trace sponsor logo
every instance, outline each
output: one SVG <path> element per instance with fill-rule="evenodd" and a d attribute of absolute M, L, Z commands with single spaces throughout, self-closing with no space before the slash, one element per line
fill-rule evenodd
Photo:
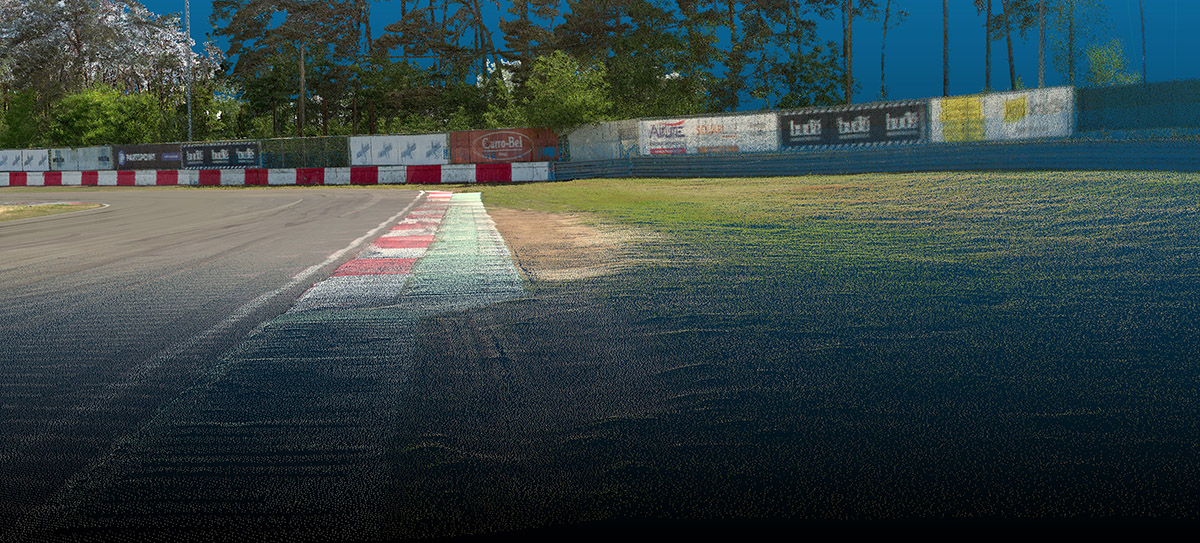
<path fill-rule="evenodd" d="M 696 136 L 717 135 L 724 133 L 723 125 L 717 124 L 705 124 L 701 123 L 697 125 Z"/>
<path fill-rule="evenodd" d="M 214 163 L 228 163 L 230 159 L 230 154 L 228 149 L 215 149 L 211 151 L 211 161 Z"/>
<path fill-rule="evenodd" d="M 863 138 L 868 136 L 870 132 L 870 120 L 868 116 L 864 115 L 860 115 L 849 121 L 845 121 L 842 117 L 838 116 L 837 123 L 838 133 L 841 138 Z"/>
<path fill-rule="evenodd" d="M 369 143 L 364 143 L 360 146 L 360 150 L 355 154 L 355 159 L 365 159 L 369 157 L 370 147 Z"/>
<path fill-rule="evenodd" d="M 118 156 L 117 161 L 119 165 L 124 166 L 126 162 L 126 156 L 124 151 L 122 150 L 123 151 L 118 151 Z"/>
<path fill-rule="evenodd" d="M 520 137 L 510 136 L 506 138 L 490 138 L 484 137 L 482 140 L 482 149 L 488 150 L 523 149 L 524 143 Z"/>
<path fill-rule="evenodd" d="M 895 117 L 888 113 L 885 116 L 885 120 L 886 130 L 890 133 L 896 131 L 913 131 L 919 129 L 919 116 L 914 112 L 911 111 Z"/>
<path fill-rule="evenodd" d="M 394 148 L 392 144 L 388 143 L 383 146 L 383 148 L 377 153 L 377 157 L 380 158 L 390 157 L 392 152 Z"/>
<path fill-rule="evenodd" d="M 124 155 L 124 162 L 134 162 L 155 161 L 158 156 L 156 153 L 128 153 Z"/>
<path fill-rule="evenodd" d="M 255 149 L 247 147 L 248 148 L 244 148 L 235 150 L 236 155 L 238 162 L 251 162 L 255 160 Z"/>
<path fill-rule="evenodd" d="M 192 150 L 186 151 L 185 157 L 187 162 L 192 163 L 203 163 L 203 151 L 199 149 Z"/>
<path fill-rule="evenodd" d="M 666 147 L 664 148 L 650 148 L 650 155 L 663 155 L 686 154 L 686 147 Z"/>
<path fill-rule="evenodd" d="M 0 166 L 4 166 L 7 165 L 9 158 L 7 155 L 0 155 Z"/>
<path fill-rule="evenodd" d="M 715 153 L 736 153 L 739 151 L 739 147 L 735 145 L 724 145 L 720 146 L 702 146 L 697 148 L 698 153 L 712 154 Z"/>
<path fill-rule="evenodd" d="M 684 130 L 683 126 L 686 121 L 681 120 L 676 122 L 652 124 L 649 128 L 649 137 L 653 139 L 670 139 L 685 138 Z"/>
<path fill-rule="evenodd" d="M 1060 94 L 1056 93 L 1046 93 L 1039 97 L 1037 94 L 1032 95 L 1028 106 L 1030 115 L 1051 115 L 1065 113 L 1068 109 L 1068 99 Z"/>
<path fill-rule="evenodd" d="M 795 120 L 789 121 L 789 133 L 792 139 L 814 139 L 819 138 L 822 134 L 822 121 L 818 118 L 813 118 L 803 123 L 797 123 Z"/>
<path fill-rule="evenodd" d="M 443 147 L 441 142 L 434 142 L 426 153 L 426 158 L 441 157 L 443 154 Z"/>
<path fill-rule="evenodd" d="M 182 154 L 179 152 L 165 152 L 161 154 L 161 160 L 166 162 L 177 161 L 181 161 Z M 153 154 L 150 155 L 153 156 Z"/>
<path fill-rule="evenodd" d="M 484 134 L 475 140 L 475 148 L 485 159 L 510 161 L 522 158 L 529 154 L 532 150 L 532 140 L 526 135 L 516 132 L 501 131 Z"/>
<path fill-rule="evenodd" d="M 417 144 L 415 143 L 409 143 L 401 154 L 401 159 L 410 159 L 414 158 L 414 154 L 417 148 Z"/>

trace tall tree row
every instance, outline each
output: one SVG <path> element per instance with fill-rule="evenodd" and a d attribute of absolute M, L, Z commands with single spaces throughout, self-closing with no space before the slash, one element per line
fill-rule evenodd
<path fill-rule="evenodd" d="M 861 87 L 855 79 L 855 35 L 881 32 L 879 98 L 888 98 L 886 55 L 891 31 L 907 17 L 905 0 L 390 0 L 395 20 L 380 21 L 379 0 L 214 0 L 210 23 L 229 48 L 192 56 L 197 66 L 191 75 L 186 68 L 190 45 L 176 15 L 158 16 L 132 0 L 9 0 L 0 4 L 0 144 L 29 145 L 62 142 L 184 139 L 183 96 L 189 76 L 196 78 L 197 139 L 434 131 L 547 123 L 559 127 L 598 120 L 733 111 L 748 107 L 789 108 L 852 102 Z M 976 0 L 987 46 L 983 87 L 991 90 L 991 44 L 1005 39 L 1010 89 L 1021 86 L 1012 44 L 1044 21 L 1052 32 L 1051 57 L 1069 82 L 1124 81 L 1119 43 L 1103 45 L 1105 18 L 1100 0 Z M 943 93 L 949 94 L 949 0 L 943 0 Z M 842 24 L 841 42 L 818 39 L 818 24 Z M 156 114 L 131 121 L 121 115 L 151 105 Z M 137 126 L 118 134 L 90 126 Z M 1075 77 L 1087 63 L 1088 77 Z"/>

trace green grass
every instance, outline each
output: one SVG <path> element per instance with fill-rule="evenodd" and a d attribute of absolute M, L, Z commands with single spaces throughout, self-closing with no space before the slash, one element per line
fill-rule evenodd
<path fill-rule="evenodd" d="M 479 525 L 519 529 L 521 512 L 563 523 L 599 518 L 1000 518 L 1195 517 L 1200 476 L 1200 267 L 1200 175 L 1150 172 L 1047 172 L 824 176 L 766 179 L 623 179 L 455 188 L 482 192 L 486 206 L 584 213 L 603 220 L 659 231 L 638 249 L 652 257 L 620 274 L 572 282 L 534 284 L 528 299 L 431 322 L 414 366 L 411 444 L 437 434 L 453 454 L 431 472 L 411 475 L 400 495 L 427 495 L 450 515 L 493 510 Z M 494 330 L 497 360 L 472 360 L 467 325 Z"/>
<path fill-rule="evenodd" d="M 88 204 L 59 204 L 37 205 L 32 206 L 26 205 L 0 205 L 0 222 L 39 217 L 75 211 L 79 211 L 98 208 L 102 204 Z"/>

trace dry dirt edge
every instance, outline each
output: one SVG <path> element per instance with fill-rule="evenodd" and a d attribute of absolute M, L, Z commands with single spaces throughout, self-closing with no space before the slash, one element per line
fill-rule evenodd
<path fill-rule="evenodd" d="M 554 282 L 579 280 L 613 274 L 629 268 L 639 259 L 637 247 L 640 243 L 656 238 L 659 234 L 629 227 L 607 224 L 590 215 L 575 213 L 553 213 L 496 207 L 488 211 L 522 271 L 528 280 Z"/>

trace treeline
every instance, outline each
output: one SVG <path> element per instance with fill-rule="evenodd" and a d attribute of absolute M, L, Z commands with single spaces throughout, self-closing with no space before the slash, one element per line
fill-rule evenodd
<path fill-rule="evenodd" d="M 193 89 L 192 140 L 384 133 L 412 133 L 513 126 L 541 126 L 562 129 L 597 120 L 723 112 L 744 109 L 748 99 L 773 109 L 849 102 L 860 86 L 853 79 L 853 31 L 884 33 L 879 69 L 885 70 L 886 36 L 907 17 L 899 0 L 510 0 L 390 0 L 399 19 L 373 29 L 370 12 L 378 0 L 214 0 L 211 21 L 216 37 L 229 45 L 225 52 L 209 45 L 203 55 L 191 54 Z M 132 0 L 12 0 L 0 5 L 0 83 L 5 113 L 0 119 L 0 147 L 187 141 L 187 66 L 191 49 L 177 16 L 156 16 Z M 1075 59 L 1084 57 L 1081 38 L 1097 26 L 1099 0 L 1047 0 L 1057 45 L 1051 59 L 1074 79 Z M 989 0 L 954 4 L 977 10 L 989 41 L 1025 39 L 1039 20 L 1037 0 L 998 0 L 994 11 Z M 842 24 L 841 43 L 818 40 L 817 25 L 821 22 Z"/>

